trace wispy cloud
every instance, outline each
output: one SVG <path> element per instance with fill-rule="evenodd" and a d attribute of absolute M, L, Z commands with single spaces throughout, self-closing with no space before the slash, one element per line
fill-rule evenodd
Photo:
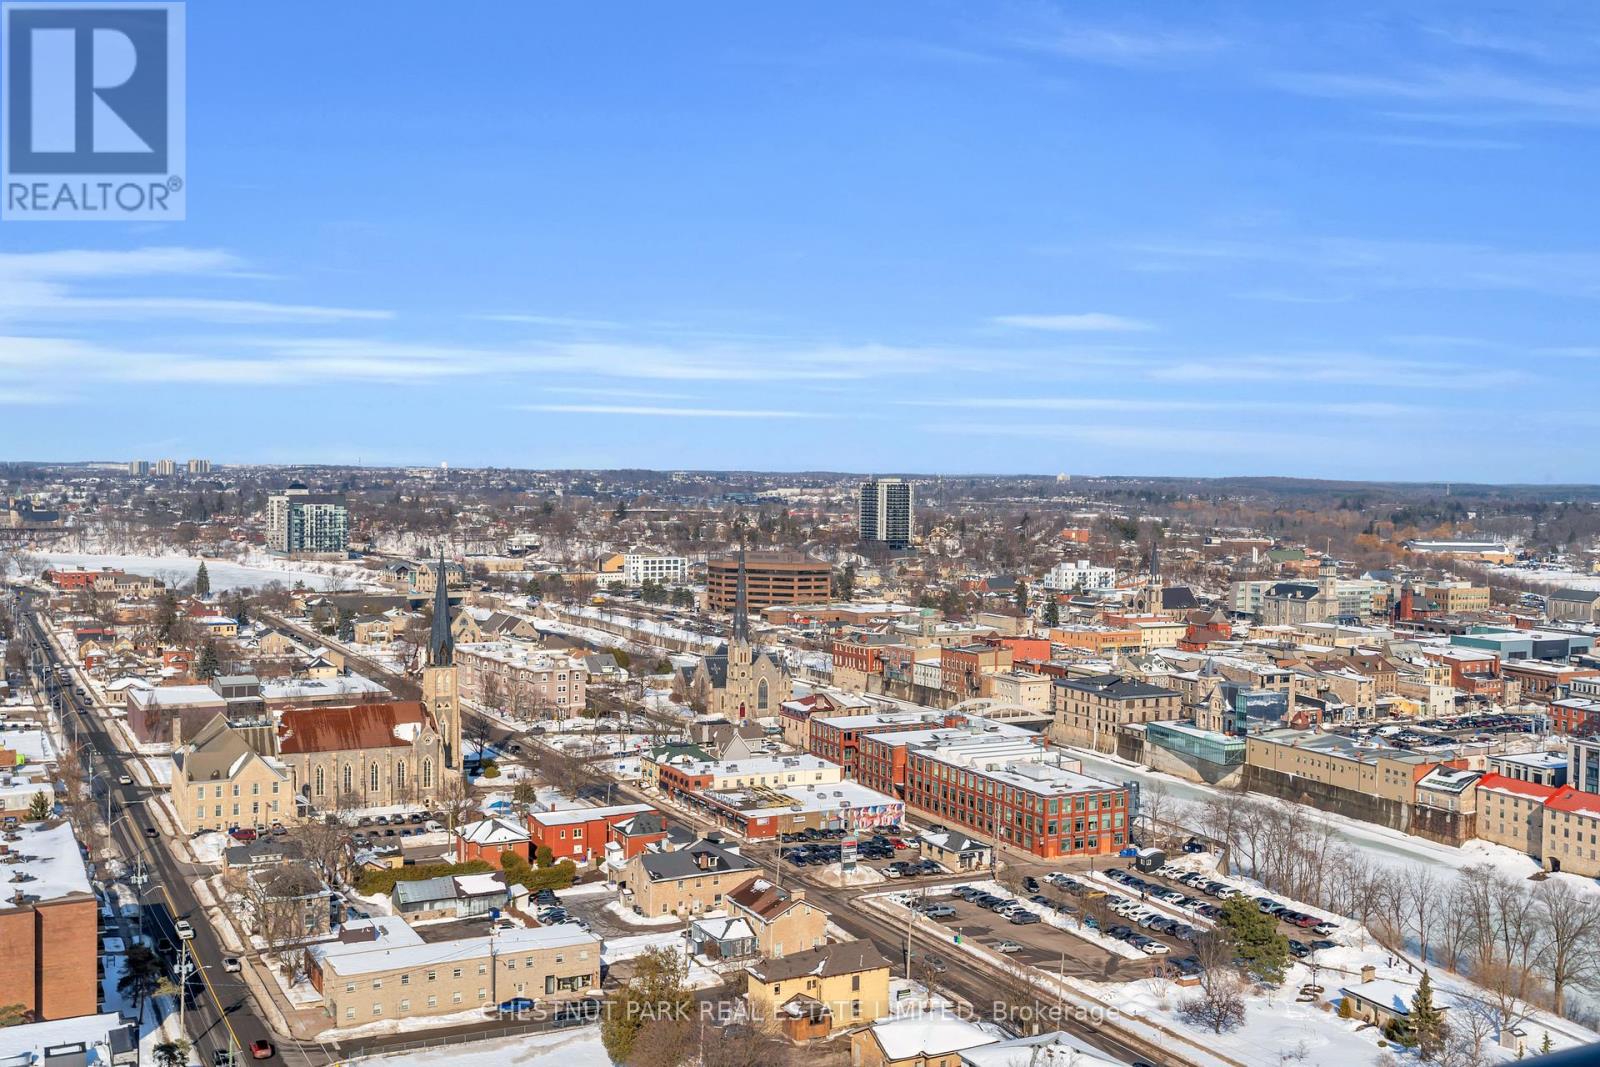
<path fill-rule="evenodd" d="M 547 315 L 523 313 L 485 313 L 472 316 L 475 320 L 508 324 L 530 325 L 582 330 L 616 330 L 625 328 L 625 324 L 611 320 L 553 315 Z"/>
<path fill-rule="evenodd" d="M 1600 122 L 1600 85 L 1588 79 L 1551 80 L 1485 67 L 1451 66 L 1414 67 L 1398 73 L 1286 71 L 1272 76 L 1269 82 L 1286 91 L 1322 98 L 1385 101 L 1463 110 L 1473 109 L 1478 120 L 1510 122 L 1525 121 L 1590 124 Z M 1427 118 L 1426 113 L 1413 113 L 1417 119 Z"/>
<path fill-rule="evenodd" d="M 90 285 L 162 278 L 238 280 L 260 277 L 246 273 L 244 261 L 222 250 L 175 247 L 151 247 L 120 251 L 86 250 L 0 254 L 0 319 L 16 322 L 46 322 L 87 319 L 126 321 L 177 319 L 227 323 L 371 321 L 391 318 L 392 311 L 195 296 L 136 295 L 111 297 L 86 290 Z"/>
<path fill-rule="evenodd" d="M 1498 389 L 1529 382 L 1528 374 L 1513 368 L 1481 368 L 1458 363 L 1389 359 L 1358 353 L 1333 352 L 1317 354 L 1243 356 L 1204 361 L 1186 360 L 1150 370 L 1150 379 L 1171 383 L 1298 383 L 1304 386 L 1336 385 L 1455 391 Z"/>
<path fill-rule="evenodd" d="M 1227 47 L 1228 41 L 1222 35 L 1201 31 L 1188 31 L 1162 27 L 1120 27 L 1083 25 L 1052 20 L 1046 24 L 1013 37 L 1010 42 L 1013 46 L 1074 60 L 1116 66 L 1145 66 L 1208 55 Z"/>
<path fill-rule="evenodd" d="M 1508 249 L 1485 244 L 1285 235 L 1270 239 L 1161 240 L 1130 243 L 1127 247 L 1138 267 L 1154 266 L 1164 270 L 1211 270 L 1220 262 L 1250 263 L 1306 271 L 1306 280 L 1315 279 L 1334 292 L 1376 288 L 1488 290 L 1519 290 L 1588 297 L 1600 296 L 1600 253 Z M 1291 286 L 1277 291 L 1297 292 L 1301 286 Z M 1286 271 L 1275 269 L 1280 278 Z"/>
<path fill-rule="evenodd" d="M 805 419 L 833 417 L 828 413 L 767 409 L 687 408 L 637 405 L 578 404 L 517 404 L 517 410 L 536 412 L 617 415 L 651 417 L 732 419 Z"/>
<path fill-rule="evenodd" d="M 1156 398 L 1070 397 L 972 397 L 904 400 L 894 402 L 901 406 L 979 410 L 1018 410 L 1096 412 L 1109 414 L 1254 413 L 1262 414 L 1289 411 L 1356 418 L 1384 419 L 1419 414 L 1427 409 L 1415 405 L 1384 401 L 1334 402 L 1310 401 L 1293 395 L 1274 400 Z"/>
<path fill-rule="evenodd" d="M 1019 314 L 996 316 L 990 320 L 995 325 L 1025 329 L 1058 332 L 1137 332 L 1154 330 L 1154 326 L 1147 322 L 1113 314 L 1098 312 L 1059 314 Z"/>

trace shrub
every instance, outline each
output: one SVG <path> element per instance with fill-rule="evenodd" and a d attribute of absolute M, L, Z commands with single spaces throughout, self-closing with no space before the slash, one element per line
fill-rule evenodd
<path fill-rule="evenodd" d="M 357 881 L 357 891 L 364 895 L 392 894 L 396 884 L 402 881 L 417 881 L 448 875 L 486 873 L 493 870 L 493 865 L 483 860 L 475 860 L 464 863 L 442 863 L 420 864 L 391 868 L 368 870 L 361 873 Z"/>

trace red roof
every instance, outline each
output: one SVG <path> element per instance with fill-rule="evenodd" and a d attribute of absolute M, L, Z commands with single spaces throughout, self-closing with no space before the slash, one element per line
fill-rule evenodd
<path fill-rule="evenodd" d="M 1545 808 L 1600 819 L 1600 794 L 1585 792 L 1570 786 L 1563 786 L 1545 801 Z"/>
<path fill-rule="evenodd" d="M 282 712 L 278 728 L 280 753 L 286 755 L 393 747 L 409 747 L 418 727 L 432 724 L 424 705 L 416 700 L 337 707 L 291 708 Z"/>
<path fill-rule="evenodd" d="M 1478 789 L 1494 789 L 1547 803 L 1553 795 L 1559 792 L 1557 788 L 1520 780 L 1493 772 L 1482 774 L 1477 783 Z"/>

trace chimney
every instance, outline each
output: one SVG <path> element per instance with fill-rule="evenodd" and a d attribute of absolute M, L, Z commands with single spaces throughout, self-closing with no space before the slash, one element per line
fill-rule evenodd
<path fill-rule="evenodd" d="M 1361 968 L 1360 975 L 1362 983 L 1369 983 L 1375 980 L 1376 976 L 1376 970 L 1375 966 L 1369 965 L 1365 965 Z"/>

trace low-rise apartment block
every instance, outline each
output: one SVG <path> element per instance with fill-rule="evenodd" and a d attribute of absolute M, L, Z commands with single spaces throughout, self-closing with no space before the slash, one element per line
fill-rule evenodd
<path fill-rule="evenodd" d="M 452 1014 L 523 998 L 544 1002 L 574 999 L 599 989 L 602 941 L 574 924 L 500 931 L 494 935 L 428 943 L 398 916 L 348 922 L 337 940 L 309 947 L 311 984 L 321 996 L 324 1013 L 340 1027 L 409 1018 Z"/>
<path fill-rule="evenodd" d="M 648 916 L 672 915 L 686 917 L 723 907 L 727 895 L 755 880 L 762 873 L 759 864 L 739 854 L 737 847 L 708 836 L 684 848 L 668 852 L 645 851 L 629 861 L 623 872 L 622 881 L 627 899 L 639 913 Z"/>

